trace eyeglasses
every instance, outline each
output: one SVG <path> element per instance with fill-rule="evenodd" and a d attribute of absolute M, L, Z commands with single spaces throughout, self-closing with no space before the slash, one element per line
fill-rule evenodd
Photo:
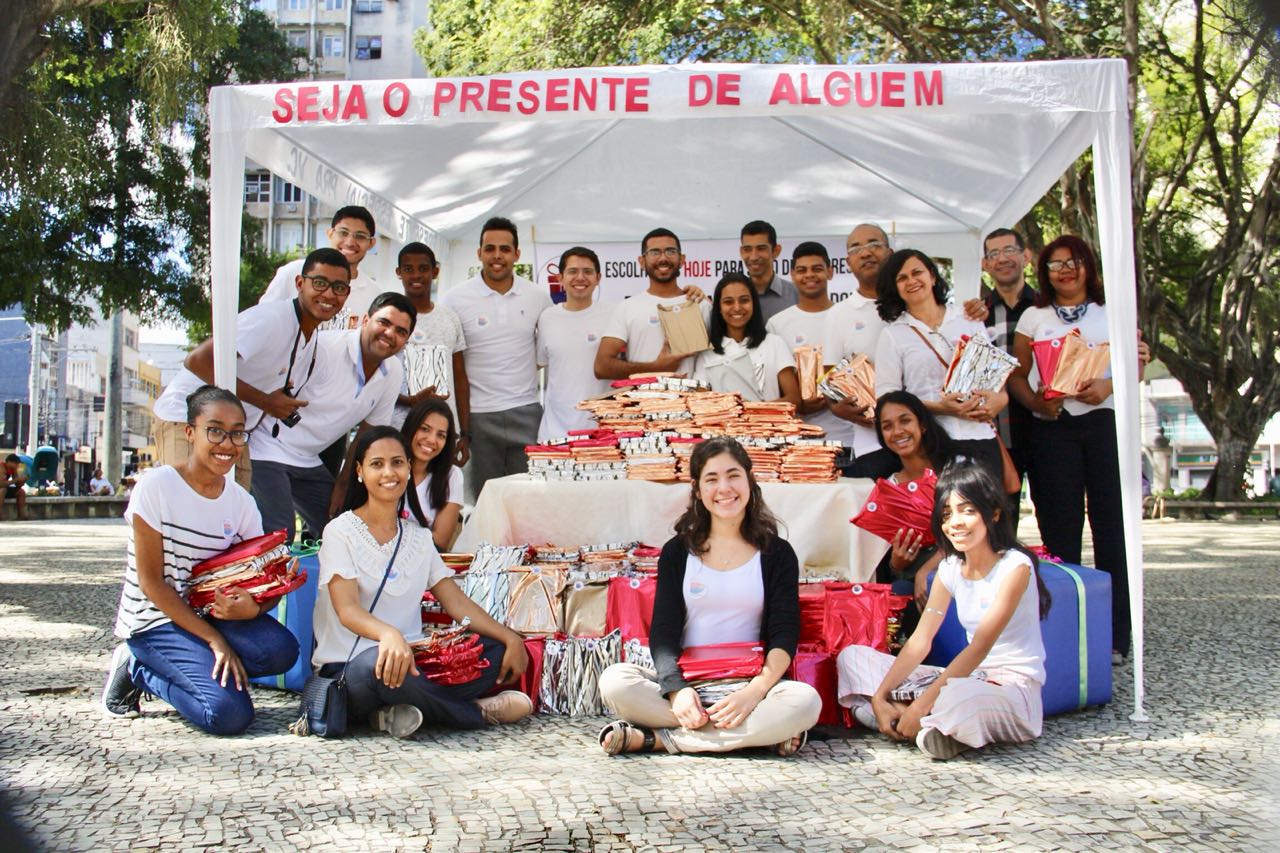
<path fill-rule="evenodd" d="M 329 289 L 336 295 L 341 296 L 349 294 L 351 290 L 351 286 L 348 282 L 338 281 L 332 281 L 322 276 L 310 275 L 303 275 L 302 278 L 306 281 L 310 282 L 313 288 L 318 292 L 324 292 Z"/>
<path fill-rule="evenodd" d="M 230 438 L 233 445 L 241 447 L 245 446 L 249 439 L 249 432 L 244 430 L 225 430 L 219 427 L 207 426 L 205 428 L 206 436 L 211 443 L 221 445 L 225 439 Z M 194 424 L 189 424 L 194 428 L 199 428 Z"/>
<path fill-rule="evenodd" d="M 344 227 L 339 227 L 332 230 L 332 235 L 340 241 L 346 240 L 350 238 L 362 243 L 366 243 L 372 240 L 372 235 L 363 231 L 351 231 Z"/>
<path fill-rule="evenodd" d="M 857 254 L 866 251 L 876 251 L 889 248 L 887 243 L 879 240 L 871 240 L 861 244 L 855 243 L 847 245 L 847 252 L 850 254 Z"/>
<path fill-rule="evenodd" d="M 680 255 L 680 249 L 676 247 L 668 247 L 664 248 L 653 248 L 649 249 L 645 252 L 645 256 L 653 259 L 657 259 L 662 257 L 675 258 Z"/>
<path fill-rule="evenodd" d="M 1083 263 L 1079 259 L 1073 258 L 1064 260 L 1058 261 L 1049 261 L 1046 265 L 1047 270 L 1052 273 L 1064 272 L 1073 272 L 1083 267 Z"/>
<path fill-rule="evenodd" d="M 1025 250 L 1014 245 L 1013 245 L 987 251 L 984 256 L 987 260 L 994 261 L 1002 257 L 1015 258 L 1023 254 Z"/>

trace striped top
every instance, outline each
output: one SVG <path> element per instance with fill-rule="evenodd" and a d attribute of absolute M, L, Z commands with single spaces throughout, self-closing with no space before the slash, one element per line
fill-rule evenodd
<path fill-rule="evenodd" d="M 174 468 L 162 465 L 140 478 L 133 490 L 124 517 L 129 526 L 126 570 L 114 631 L 117 637 L 124 639 L 172 621 L 144 595 L 138 584 L 133 524 L 135 516 L 161 534 L 163 546 L 163 569 L 165 582 L 185 598 L 191 567 L 241 541 L 263 534 L 260 512 L 248 492 L 232 481 L 227 481 L 221 495 L 214 499 L 205 498 L 194 491 Z"/>

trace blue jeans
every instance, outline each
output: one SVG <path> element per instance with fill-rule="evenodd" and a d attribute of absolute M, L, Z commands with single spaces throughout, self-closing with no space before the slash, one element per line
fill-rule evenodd
<path fill-rule="evenodd" d="M 135 686 L 162 699 L 175 708 L 184 719 L 209 734 L 230 735 L 242 733 L 253 722 L 254 712 L 248 689 L 238 690 L 230 676 L 225 688 L 211 677 L 214 663 L 214 654 L 206 642 L 170 621 L 129 638 L 127 644 L 135 660 L 131 678 Z M 253 677 L 279 674 L 289 669 L 300 654 L 297 641 L 287 629 L 269 616 L 263 615 L 251 620 L 221 620 L 207 616 L 207 621 L 222 635 L 239 657 L 248 675 Z"/>
<path fill-rule="evenodd" d="M 483 656 L 490 663 L 475 680 L 458 685 L 441 685 L 422 676 L 408 675 L 399 688 L 389 688 L 374 675 L 378 652 L 378 647 L 368 649 L 353 658 L 347 666 L 348 722 L 361 722 L 380 707 L 396 704 L 410 704 L 422 711 L 425 724 L 433 723 L 461 729 L 479 729 L 487 724 L 475 700 L 489 694 L 496 684 L 506 645 L 482 636 Z M 320 670 L 323 675 L 332 677 L 342 671 L 342 664 L 327 664 Z"/>

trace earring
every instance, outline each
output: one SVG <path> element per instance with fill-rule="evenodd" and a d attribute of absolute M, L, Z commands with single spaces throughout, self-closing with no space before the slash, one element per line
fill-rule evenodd
<path fill-rule="evenodd" d="M 363 482 L 362 475 L 357 475 L 357 482 L 361 483 Z"/>

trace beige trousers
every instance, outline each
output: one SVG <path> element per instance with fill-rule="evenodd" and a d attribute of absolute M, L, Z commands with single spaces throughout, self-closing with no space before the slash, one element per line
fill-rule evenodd
<path fill-rule="evenodd" d="M 976 677 L 949 679 L 940 691 L 931 713 L 920 719 L 923 728 L 934 728 L 972 747 L 979 748 L 991 743 L 1014 743 L 1032 741 L 1041 734 L 1043 715 L 1040 685 L 1025 677 L 1011 673 L 988 671 L 986 676 L 1002 682 L 998 684 Z M 895 661 L 894 657 L 868 647 L 854 645 L 845 648 L 837 658 L 839 682 L 838 695 L 840 704 L 852 709 L 861 704 L 870 704 L 870 696 L 875 693 Z M 910 675 L 943 671 L 938 666 L 920 665 Z"/>
<path fill-rule="evenodd" d="M 153 419 L 152 433 L 157 450 L 157 465 L 177 466 L 188 458 L 190 451 L 190 445 L 185 436 L 185 423 L 164 421 L 159 419 Z M 236 464 L 234 476 L 237 483 L 247 491 L 251 484 L 251 466 L 248 447 L 244 446 Z"/>
<path fill-rule="evenodd" d="M 782 680 L 771 689 L 742 725 L 729 729 L 717 729 L 710 723 L 693 731 L 682 729 L 671 710 L 669 700 L 662 694 L 655 671 L 632 664 L 618 663 L 610 666 L 600 675 L 599 684 L 602 700 L 615 716 L 635 725 L 653 729 L 668 752 L 724 752 L 753 747 L 768 747 L 789 740 L 817 724 L 822 700 L 814 688 L 802 682 Z"/>

